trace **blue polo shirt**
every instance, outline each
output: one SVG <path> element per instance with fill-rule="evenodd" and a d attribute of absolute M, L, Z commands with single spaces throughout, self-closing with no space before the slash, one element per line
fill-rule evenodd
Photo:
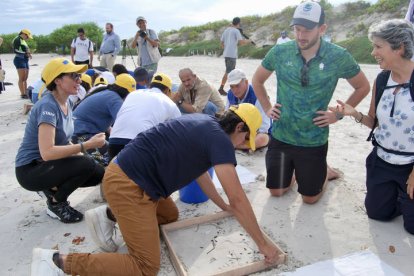
<path fill-rule="evenodd" d="M 154 200 L 167 197 L 171 194 L 194 180 L 213 166 L 220 164 L 236 164 L 235 151 L 229 136 L 223 130 L 216 119 L 204 114 L 188 114 L 175 119 L 169 120 L 137 135 L 118 155 L 116 161 L 125 174 L 136 183 Z"/>
<path fill-rule="evenodd" d="M 77 107 L 74 112 L 74 134 L 78 136 L 86 134 L 95 134 L 107 131 L 110 126 L 114 123 L 118 112 L 123 102 L 122 98 L 115 92 L 111 90 L 104 90 L 85 98 Z"/>
<path fill-rule="evenodd" d="M 308 66 L 309 82 L 307 86 L 302 86 L 301 81 L 301 70 L 304 64 L 304 60 L 297 45 L 296 41 L 291 41 L 283 44 L 275 45 L 266 55 L 262 62 L 262 66 L 267 70 L 276 72 L 277 82 L 277 102 L 282 105 L 281 110 L 281 116 L 279 120 L 274 120 L 272 127 L 272 136 L 278 140 L 293 145 L 299 146 L 314 147 L 323 145 L 327 142 L 330 128 L 326 127 L 321 128 L 315 125 L 312 120 L 317 116 L 316 111 L 326 111 L 335 89 L 339 78 L 349 79 L 357 75 L 360 71 L 360 67 L 346 49 L 321 39 L 321 44 L 318 52 L 315 57 L 308 61 Z"/>

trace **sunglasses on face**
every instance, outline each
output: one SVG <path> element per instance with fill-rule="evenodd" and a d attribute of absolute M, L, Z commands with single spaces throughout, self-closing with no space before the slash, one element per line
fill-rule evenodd
<path fill-rule="evenodd" d="M 81 74 L 74 72 L 70 73 L 66 73 L 65 75 L 71 78 L 72 80 L 77 81 L 81 79 Z"/>
<path fill-rule="evenodd" d="M 305 87 L 309 85 L 309 68 L 307 63 L 304 63 L 302 68 L 301 71 L 301 83 L 302 87 Z"/>

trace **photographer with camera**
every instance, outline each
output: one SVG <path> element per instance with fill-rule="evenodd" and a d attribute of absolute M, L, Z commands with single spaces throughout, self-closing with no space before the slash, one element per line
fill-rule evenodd
<path fill-rule="evenodd" d="M 159 42 L 158 37 L 155 31 L 151 29 L 147 29 L 147 21 L 143 16 L 139 16 L 136 20 L 136 24 L 139 29 L 136 34 L 132 43 L 131 47 L 135 49 L 138 45 L 138 65 L 144 68 L 149 71 L 157 72 L 158 62 L 161 57 L 159 49 Z"/>

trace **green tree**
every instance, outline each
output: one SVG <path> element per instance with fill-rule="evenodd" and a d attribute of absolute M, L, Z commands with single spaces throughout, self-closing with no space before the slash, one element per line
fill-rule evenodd
<path fill-rule="evenodd" d="M 92 22 L 86 22 L 84 23 L 72 24 L 64 25 L 63 27 L 56 29 L 49 35 L 49 39 L 56 45 L 53 46 L 60 46 L 64 45 L 69 48 L 71 44 L 73 39 L 77 36 L 77 28 L 83 28 L 87 37 L 97 46 L 102 42 L 103 34 L 103 30 L 96 23 Z"/>

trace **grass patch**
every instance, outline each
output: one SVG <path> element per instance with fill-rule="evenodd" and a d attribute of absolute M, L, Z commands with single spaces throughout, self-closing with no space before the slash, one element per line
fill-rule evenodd
<path fill-rule="evenodd" d="M 347 49 L 356 60 L 359 63 L 374 64 L 376 63 L 375 59 L 369 54 L 372 52 L 372 47 L 371 43 L 367 37 L 366 36 L 364 37 L 358 37 L 339 42 L 337 44 Z"/>

